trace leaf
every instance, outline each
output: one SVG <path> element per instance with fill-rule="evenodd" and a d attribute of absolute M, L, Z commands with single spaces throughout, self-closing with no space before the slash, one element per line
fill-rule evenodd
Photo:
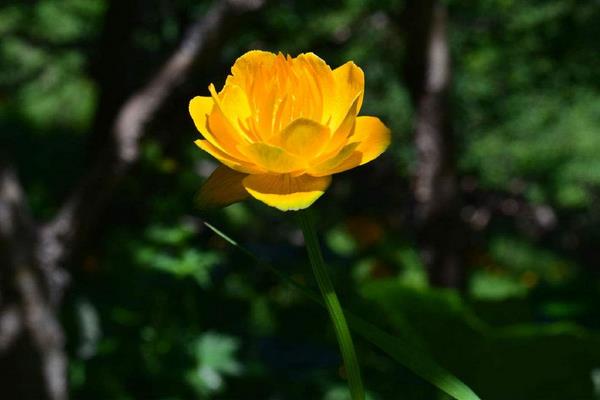
<path fill-rule="evenodd" d="M 420 377 L 429 382 L 447 394 L 458 400 L 479 400 L 480 398 L 463 382 L 437 363 L 426 351 L 419 338 L 408 328 L 404 329 L 402 338 L 391 335 L 372 324 L 344 309 L 350 328 L 356 333 Z M 325 307 L 320 297 L 308 287 L 295 281 L 288 275 L 266 262 L 257 257 L 234 240 L 207 222 L 203 222 L 206 226 L 240 251 L 252 259 L 259 265 L 269 269 L 281 279 L 301 292 L 311 300 Z"/>
<path fill-rule="evenodd" d="M 435 362 L 430 356 L 426 354 L 421 346 L 413 346 L 411 342 L 418 343 L 416 339 L 410 340 L 410 338 L 404 342 L 382 330 L 370 323 L 346 311 L 347 318 L 352 330 L 374 345 L 382 350 L 395 360 L 406 367 L 419 376 L 453 397 L 459 400 L 474 400 L 479 398 L 469 387 L 448 371 Z"/>
<path fill-rule="evenodd" d="M 195 344 L 193 351 L 197 364 L 193 370 L 188 373 L 187 378 L 199 393 L 205 396 L 214 393 L 220 392 L 225 386 L 225 377 L 239 375 L 242 369 L 241 365 L 237 360 L 235 355 L 240 346 L 238 338 L 213 332 L 208 332 L 199 337 Z"/>

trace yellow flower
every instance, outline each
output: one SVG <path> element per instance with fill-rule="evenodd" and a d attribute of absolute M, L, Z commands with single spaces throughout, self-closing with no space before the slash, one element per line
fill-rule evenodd
<path fill-rule="evenodd" d="M 196 145 L 224 164 L 206 182 L 200 192 L 201 203 L 205 205 L 224 205 L 238 201 L 249 195 L 271 206 L 285 211 L 307 208 L 321 196 L 330 184 L 332 175 L 364 164 L 378 157 L 390 144 L 390 131 L 378 118 L 370 116 L 357 116 L 363 102 L 364 72 L 351 61 L 333 70 L 321 59 L 313 53 L 302 54 L 295 58 L 263 51 L 250 51 L 239 58 L 234 64 L 222 90 L 218 94 L 213 84 L 209 86 L 210 97 L 197 96 L 190 101 L 189 110 L 196 127 L 205 139 L 196 140 Z"/>

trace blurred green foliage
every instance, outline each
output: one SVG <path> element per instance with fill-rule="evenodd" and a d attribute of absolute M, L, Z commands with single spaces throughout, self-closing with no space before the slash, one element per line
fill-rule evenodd
<path fill-rule="evenodd" d="M 402 71 L 407 60 L 401 14 L 404 1 L 348 0 L 272 1 L 266 8 L 239 21 L 230 37 L 191 78 L 177 98 L 152 122 L 141 163 L 119 190 L 106 215 L 76 264 L 69 267 L 73 280 L 63 312 L 68 337 L 72 399 L 347 399 L 336 345 L 326 314 L 266 271 L 258 269 L 203 226 L 200 218 L 206 218 L 300 281 L 313 285 L 293 215 L 280 213 L 250 201 L 201 217 L 193 206 L 194 193 L 215 164 L 191 144 L 197 134 L 187 116 L 187 99 L 206 93 L 207 82 L 222 83 L 233 60 L 250 47 L 289 52 L 314 51 L 335 67 L 351 58 L 367 72 L 364 113 L 380 115 L 393 130 L 395 141 L 385 157 L 372 165 L 337 177 L 331 190 L 316 204 L 326 256 L 345 304 L 394 333 L 410 324 L 437 360 L 487 399 L 599 399 L 600 289 L 596 265 L 600 218 L 600 78 L 600 4 L 588 0 L 480 0 L 473 2 L 448 1 L 453 65 L 452 116 L 458 140 L 460 174 L 475 182 L 475 191 L 516 197 L 529 204 L 552 208 L 557 226 L 547 234 L 536 234 L 532 220 L 507 213 L 493 216 L 483 231 L 477 231 L 469 252 L 469 286 L 465 295 L 429 288 L 406 214 L 414 152 L 410 141 L 412 110 Z M 210 1 L 140 1 L 130 22 L 132 33 L 124 41 L 133 56 L 109 58 L 97 48 L 117 21 L 107 20 L 108 0 L 47 0 L 22 2 L 7 0 L 0 8 L 0 146 L 16 161 L 37 218 L 49 217 L 84 170 L 90 151 L 85 144 L 96 127 L 111 123 L 97 119 L 103 93 L 139 88 L 179 40 L 189 19 L 206 11 Z M 436 390 L 362 341 L 357 342 L 370 399 L 443 399 Z M 485 197 L 466 196 L 475 208 L 485 206 Z M 114 85 L 102 79 L 101 67 L 110 72 Z"/>
<path fill-rule="evenodd" d="M 231 375 L 239 375 L 242 370 L 240 363 L 235 358 L 235 353 L 239 346 L 239 340 L 225 335 L 208 332 L 197 339 L 193 345 L 194 349 L 194 355 L 197 361 L 196 368 L 188 374 L 188 379 L 196 389 L 200 395 L 208 395 L 224 390 L 224 376 Z"/>
<path fill-rule="evenodd" d="M 194 230 L 187 226 L 165 227 L 156 226 L 148 228 L 147 235 L 149 243 L 135 244 L 133 248 L 139 263 L 173 275 L 177 277 L 193 277 L 201 287 L 207 287 L 210 283 L 210 269 L 222 262 L 219 254 L 212 251 L 201 251 L 196 249 L 190 244 L 188 239 L 194 234 Z"/>

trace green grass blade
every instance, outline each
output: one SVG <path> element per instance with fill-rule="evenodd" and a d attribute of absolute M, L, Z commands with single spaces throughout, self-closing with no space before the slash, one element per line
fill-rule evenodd
<path fill-rule="evenodd" d="M 463 382 L 437 363 L 422 347 L 418 345 L 421 341 L 416 337 L 411 338 L 409 332 L 404 332 L 403 340 L 391 335 L 372 324 L 346 310 L 344 310 L 350 329 L 364 339 L 387 354 L 393 359 L 436 387 L 447 394 L 458 400 L 481 400 L 478 396 Z M 285 282 L 299 291 L 311 300 L 325 308 L 326 307 L 318 294 L 304 285 L 299 283 L 283 272 L 258 257 L 212 225 L 204 221 L 207 227 L 254 261 L 264 268 L 268 269 Z"/>

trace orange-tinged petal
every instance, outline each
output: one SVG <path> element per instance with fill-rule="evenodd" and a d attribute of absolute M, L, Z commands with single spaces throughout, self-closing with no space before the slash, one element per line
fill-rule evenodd
<path fill-rule="evenodd" d="M 222 163 L 230 168 L 240 172 L 247 173 L 262 173 L 266 171 L 258 166 L 252 164 L 245 161 L 240 160 L 220 150 L 216 147 L 206 140 L 196 140 L 194 143 L 200 148 L 208 153 Z"/>
<path fill-rule="evenodd" d="M 261 66 L 272 64 L 276 57 L 274 53 L 258 50 L 253 50 L 245 53 L 237 59 L 231 69 L 232 74 L 227 79 L 228 83 L 230 81 L 237 84 L 248 92 L 255 77 L 256 72 Z"/>
<path fill-rule="evenodd" d="M 254 95 L 254 116 L 256 135 L 263 140 L 267 140 L 272 136 L 275 123 L 275 119 L 274 115 L 278 104 L 279 97 L 281 94 L 273 87 L 257 80 Z"/>
<path fill-rule="evenodd" d="M 305 116 L 323 123 L 330 117 L 325 115 L 326 102 L 330 100 L 335 91 L 335 84 L 333 72 L 328 64 L 314 53 L 305 53 L 297 56 L 297 62 L 301 65 L 308 75 L 308 79 L 303 79 L 304 87 L 306 89 L 305 100 L 309 103 L 304 106 L 311 109 L 305 114 Z"/>
<path fill-rule="evenodd" d="M 304 209 L 308 207 L 316 201 L 325 191 L 330 184 L 331 180 L 331 176 L 318 177 L 314 177 L 307 175 L 302 175 L 297 177 L 293 177 L 288 174 L 282 174 L 278 175 L 250 175 L 243 179 L 243 184 L 247 191 L 255 198 L 268 205 L 283 211 Z"/>
<path fill-rule="evenodd" d="M 305 159 L 311 159 L 314 155 L 318 154 L 326 143 L 329 137 L 329 128 L 314 121 L 307 119 L 297 119 L 286 127 L 280 134 L 278 140 L 278 144 L 284 149 L 291 154 L 299 156 Z"/>
<path fill-rule="evenodd" d="M 296 59 L 300 62 L 305 63 L 311 67 L 312 67 L 312 72 L 318 80 L 320 84 L 325 84 L 327 89 L 334 84 L 333 79 L 332 71 L 329 65 L 321 58 L 314 53 L 309 52 L 300 54 Z"/>
<path fill-rule="evenodd" d="M 344 118 L 349 107 L 358 95 L 357 112 L 361 109 L 363 100 L 364 86 L 364 74 L 361 68 L 356 65 L 350 61 L 332 71 L 336 88 L 334 96 L 335 100 L 330 107 L 331 123 L 331 127 L 337 127 Z"/>
<path fill-rule="evenodd" d="M 264 143 L 253 143 L 248 145 L 239 147 L 240 152 L 246 156 L 249 160 L 270 172 L 277 173 L 287 173 L 304 168 L 305 162 L 301 159 L 289 153 L 282 148 Z"/>
<path fill-rule="evenodd" d="M 391 131 L 383 124 L 379 118 L 371 116 L 361 116 L 356 118 L 355 132 L 353 136 L 349 139 L 349 143 L 359 143 L 356 149 L 357 152 L 361 153 L 361 159 L 360 166 L 373 160 L 386 150 L 390 143 L 391 139 Z"/>
<path fill-rule="evenodd" d="M 242 184 L 242 181 L 248 174 L 241 173 L 224 166 L 219 166 L 207 179 L 202 185 L 197 197 L 199 207 L 204 210 L 214 208 L 220 208 L 243 200 L 250 196 Z"/>

